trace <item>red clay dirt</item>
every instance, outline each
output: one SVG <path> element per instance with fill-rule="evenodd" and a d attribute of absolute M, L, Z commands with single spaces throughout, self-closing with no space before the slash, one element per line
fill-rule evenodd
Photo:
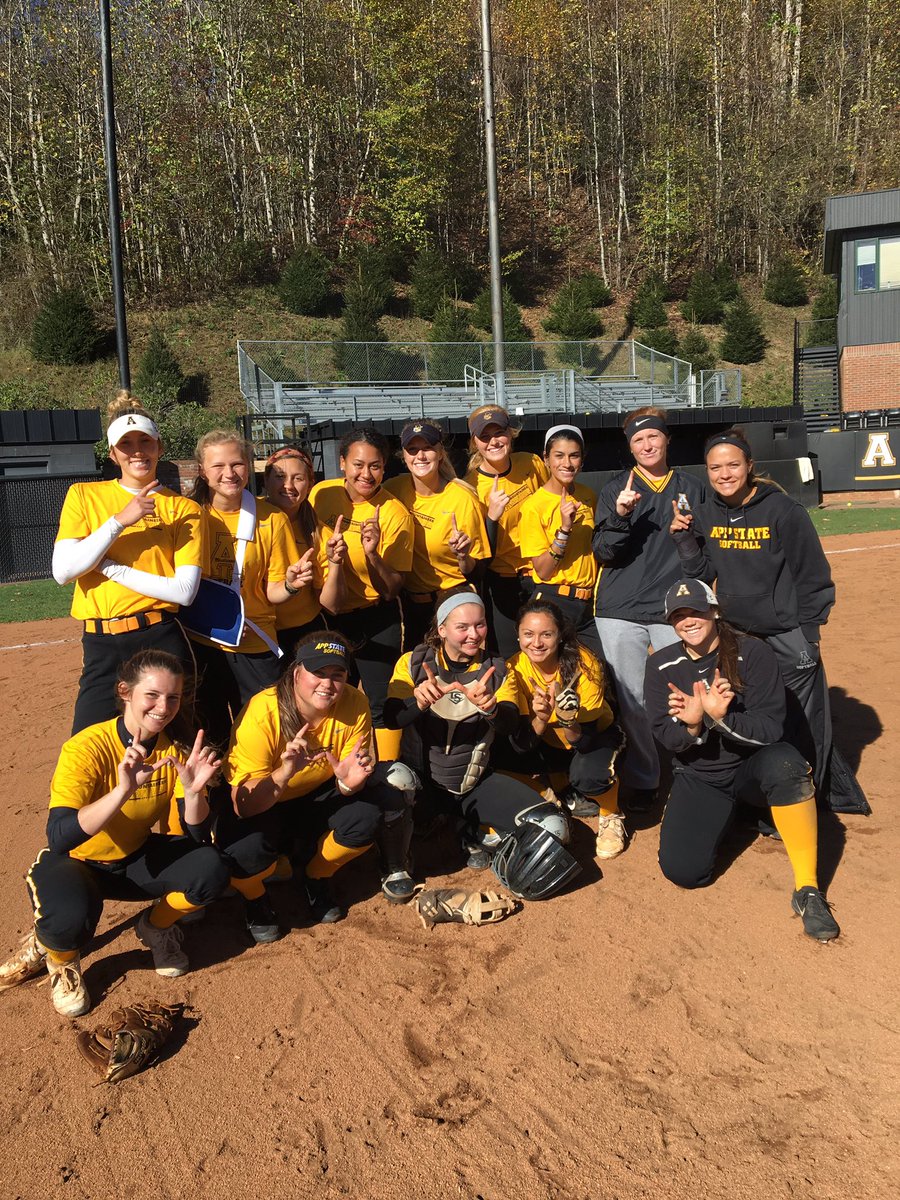
<path fill-rule="evenodd" d="M 0 1197 L 162 1200 L 254 1195 L 365 1200 L 595 1200 L 683 1200 L 877 1200 L 898 1194 L 900 1123 L 897 975 L 897 873 L 900 833 L 894 819 L 899 711 L 900 639 L 894 626 L 900 589 L 900 539 L 896 532 L 826 539 L 840 598 L 823 640 L 840 742 L 875 808 L 872 817 L 823 818 L 822 874 L 844 935 L 830 947 L 811 943 L 790 911 L 791 875 L 780 844 L 739 834 L 728 844 L 724 872 L 710 889 L 689 894 L 672 887 L 658 873 L 656 820 L 645 818 L 625 856 L 596 870 L 587 822 L 576 846 L 587 867 L 578 888 L 490 927 L 439 926 L 427 933 L 411 911 L 382 901 L 374 860 L 353 864 L 339 885 L 353 907 L 341 925 L 311 928 L 291 885 L 280 885 L 274 898 L 294 928 L 277 945 L 249 948 L 237 900 L 225 900 L 186 933 L 194 971 L 178 981 L 158 978 L 133 930 L 137 906 L 109 904 L 85 965 L 96 1008 L 73 1025 L 88 1028 L 124 1001 L 183 999 L 196 1009 L 157 1066 L 117 1086 L 99 1086 L 74 1048 L 73 1026 L 53 1013 L 45 984 L 35 981 L 0 995 L 4 1034 L 0 1054 Z M 0 954 L 13 947 L 30 923 L 22 877 L 43 838 L 48 781 L 69 726 L 80 658 L 73 621 L 0 627 L 4 733 Z M 416 846 L 432 884 L 492 885 L 490 873 L 438 875 L 449 841 Z"/>

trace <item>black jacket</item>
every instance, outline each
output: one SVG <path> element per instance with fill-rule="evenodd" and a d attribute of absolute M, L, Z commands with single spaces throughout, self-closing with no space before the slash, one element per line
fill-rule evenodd
<path fill-rule="evenodd" d="M 697 478 L 675 467 L 663 489 L 657 493 L 635 469 L 633 487 L 642 494 L 633 514 L 621 518 L 616 512 L 615 501 L 627 482 L 629 471 L 622 471 L 604 486 L 598 497 L 596 524 L 592 547 L 601 567 L 595 598 L 595 614 L 600 617 L 628 620 L 644 624 L 665 623 L 664 598 L 668 588 L 682 576 L 679 554 L 668 531 L 673 517 L 672 502 L 683 492 L 694 510 L 704 497 L 704 487 Z"/>
<path fill-rule="evenodd" d="M 772 484 L 760 483 L 754 496 L 739 508 L 732 509 L 712 491 L 694 511 L 692 530 L 675 536 L 684 574 L 715 583 L 722 616 L 742 631 L 765 636 L 801 628 L 808 642 L 820 641 L 820 626 L 826 622 L 836 596 L 830 570 L 817 533 L 804 508 Z"/>
<path fill-rule="evenodd" d="M 727 781 L 741 763 L 761 748 L 782 741 L 786 709 L 785 691 L 774 651 L 759 639 L 740 636 L 739 669 L 744 691 L 737 693 L 724 717 L 717 723 L 707 716 L 699 738 L 692 737 L 685 725 L 668 714 L 669 682 L 689 695 L 696 681 L 711 683 L 718 663 L 718 651 L 695 660 L 690 657 L 681 642 L 657 651 L 648 658 L 645 674 L 644 705 L 656 740 L 676 756 L 675 770 L 689 768 L 716 782 Z"/>

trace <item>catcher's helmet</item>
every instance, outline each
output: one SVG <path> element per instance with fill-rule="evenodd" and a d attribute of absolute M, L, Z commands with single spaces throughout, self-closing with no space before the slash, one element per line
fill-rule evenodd
<path fill-rule="evenodd" d="M 520 899 L 535 900 L 548 897 L 556 893 L 580 872 L 582 868 L 565 847 L 552 833 L 538 824 L 526 822 L 505 838 L 493 857 L 492 868 L 501 884 Z"/>
<path fill-rule="evenodd" d="M 559 806 L 549 801 L 541 802 L 522 810 L 516 815 L 515 822 L 517 828 L 529 823 L 542 827 L 552 834 L 563 844 L 567 844 L 570 839 L 570 828 L 566 816 Z"/>

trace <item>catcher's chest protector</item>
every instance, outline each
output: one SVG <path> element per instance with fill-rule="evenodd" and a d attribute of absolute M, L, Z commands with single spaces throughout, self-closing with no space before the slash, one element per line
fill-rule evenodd
<path fill-rule="evenodd" d="M 488 767 L 490 747 L 494 738 L 493 726 L 462 690 L 455 688 L 402 732 L 401 755 L 405 761 L 419 761 L 431 781 L 455 795 L 465 795 L 479 782 Z M 442 669 L 431 647 L 420 646 L 413 652 L 410 662 L 410 674 L 416 687 L 426 678 L 425 667 L 426 662 L 438 679 L 446 683 L 459 683 L 458 679 Z M 492 665 L 496 672 L 486 684 L 493 695 L 505 678 L 505 662 L 499 658 L 486 658 L 477 671 L 465 675 L 466 686 L 481 679 Z"/>

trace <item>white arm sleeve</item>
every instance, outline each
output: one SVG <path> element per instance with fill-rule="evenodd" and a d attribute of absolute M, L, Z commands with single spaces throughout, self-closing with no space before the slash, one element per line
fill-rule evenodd
<path fill-rule="evenodd" d="M 65 539 L 55 542 L 52 560 L 52 573 L 56 582 L 61 585 L 67 584 L 96 568 L 123 530 L 123 526 L 113 516 L 96 530 L 84 538 L 78 539 Z"/>
<path fill-rule="evenodd" d="M 99 568 L 106 577 L 138 593 L 151 598 L 184 606 L 189 605 L 195 598 L 198 590 L 201 576 L 200 566 L 190 565 L 177 566 L 173 577 L 159 576 L 106 559 Z"/>

